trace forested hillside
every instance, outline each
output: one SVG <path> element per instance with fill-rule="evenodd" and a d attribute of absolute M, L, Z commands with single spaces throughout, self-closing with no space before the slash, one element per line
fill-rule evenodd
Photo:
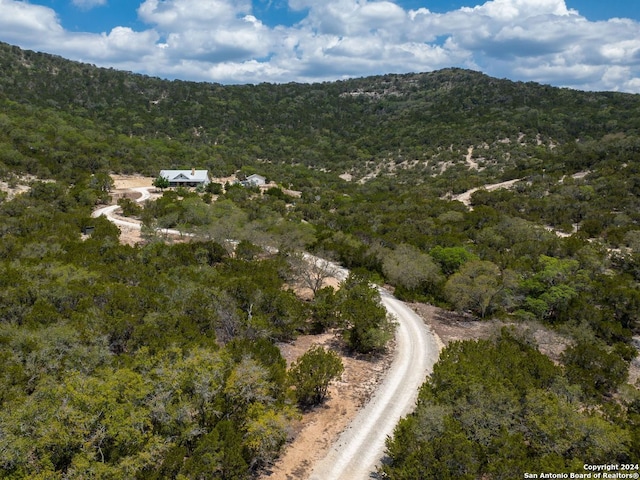
<path fill-rule="evenodd" d="M 24 185 L 29 191 L 13 198 L 0 191 L 0 477 L 15 478 L 209 478 L 237 479 L 255 476 L 277 458 L 297 412 L 321 401 L 306 380 L 303 361 L 289 371 L 275 343 L 304 334 L 336 330 L 347 350 L 372 356 L 384 349 L 392 328 L 368 282 L 389 283 L 402 299 L 433 303 L 480 320 L 499 319 L 510 327 L 491 340 L 450 345 L 422 390 L 415 414 L 402 423 L 388 445 L 391 462 L 383 468 L 390 478 L 521 478 L 524 468 L 571 472 L 586 462 L 637 462 L 640 454 L 640 393 L 627 376 L 636 352 L 631 338 L 640 330 L 640 96 L 576 91 L 529 83 L 516 83 L 458 69 L 347 80 L 334 83 L 232 86 L 163 80 L 81 64 L 0 44 L 0 181 L 9 186 Z M 140 206 L 122 201 L 123 214 L 141 219 L 146 242 L 135 246 L 120 245 L 117 226 L 89 216 L 96 205 L 109 201 L 112 173 L 158 174 L 160 168 L 207 168 L 216 176 L 259 172 L 280 185 L 261 194 L 257 189 L 214 185 L 206 191 L 169 190 Z M 300 263 L 302 250 L 335 259 L 355 272 L 339 289 L 313 287 L 312 299 L 301 299 L 294 286 L 314 278 Z M 557 364 L 546 358 L 523 332 L 529 324 L 543 325 L 570 339 Z M 505 180 L 515 180 L 509 188 L 476 190 L 467 206 L 454 198 L 465 190 Z M 164 227 L 190 234 L 176 242 L 160 233 Z M 323 360 L 331 372 L 341 371 L 329 352 Z M 87 224 L 96 228 L 90 236 L 80 234 Z"/>
<path fill-rule="evenodd" d="M 476 72 L 452 69 L 423 74 L 391 75 L 318 84 L 301 84 L 228 86 L 180 81 L 173 82 L 81 64 L 0 44 L 0 92 L 6 108 L 23 119 L 38 110 L 39 135 L 32 139 L 19 136 L 20 128 L 31 130 L 29 123 L 14 126 L 18 131 L 10 139 L 21 149 L 39 150 L 38 140 L 57 141 L 56 150 L 71 148 L 75 140 L 64 135 L 70 130 L 79 131 L 92 150 L 75 152 L 96 157 L 86 168 L 115 167 L 120 169 L 149 170 L 197 161 L 212 169 L 232 170 L 260 160 L 278 164 L 299 164 L 338 171 L 364 172 L 366 162 L 420 163 L 419 173 L 432 173 L 435 164 L 459 160 L 469 146 L 481 146 L 489 172 L 492 176 L 532 168 L 525 159 L 540 156 L 551 144 L 597 141 L 609 135 L 623 137 L 632 144 L 639 127 L 637 95 L 580 92 L 534 84 L 494 79 Z M 520 147 L 504 146 L 507 140 Z"/>

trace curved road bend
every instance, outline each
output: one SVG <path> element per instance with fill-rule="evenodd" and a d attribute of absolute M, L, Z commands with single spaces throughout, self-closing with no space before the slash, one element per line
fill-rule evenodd
<path fill-rule="evenodd" d="M 384 454 L 386 437 L 392 435 L 395 427 L 400 418 L 410 413 L 415 405 L 418 390 L 438 359 L 439 349 L 435 338 L 419 316 L 406 305 L 394 297 L 386 290 L 380 289 L 382 303 L 398 322 L 396 334 L 396 355 L 384 380 L 379 386 L 369 403 L 362 409 L 334 444 L 325 458 L 317 463 L 309 480 L 367 480 L 381 463 Z"/>
<path fill-rule="evenodd" d="M 419 388 L 439 357 L 439 348 L 435 338 L 419 316 L 405 304 L 391 295 L 387 290 L 380 288 L 381 301 L 389 313 L 397 320 L 395 357 L 383 381 L 378 387 L 368 404 L 362 408 L 347 428 L 338 438 L 324 459 L 317 463 L 309 480 L 367 480 L 376 470 L 384 455 L 386 438 L 392 435 L 397 422 L 404 416 L 411 412 L 415 404 Z M 118 205 L 100 208 L 93 213 L 94 218 L 103 215 L 116 224 L 140 229 L 140 224 L 112 217 Z M 336 276 L 343 280 L 349 274 L 346 270 L 336 266 Z M 138 201 L 144 201 L 149 195 L 147 188 L 139 188 L 142 196 Z M 308 260 L 317 260 L 315 257 L 308 255 Z"/>
<path fill-rule="evenodd" d="M 136 229 L 141 229 L 141 224 L 137 222 L 129 220 L 120 219 L 113 216 L 116 210 L 121 207 L 117 205 L 109 205 L 111 206 L 102 207 L 96 210 L 92 213 L 92 217 L 96 218 L 104 215 L 114 224 Z M 151 195 L 149 191 L 149 187 L 138 187 L 130 189 L 140 193 L 142 196 L 135 201 L 140 203 L 150 198 Z"/>
<path fill-rule="evenodd" d="M 103 215 L 107 217 L 109 221 L 119 226 L 140 230 L 142 226 L 140 222 L 115 216 L 115 211 L 120 208 L 118 205 L 109 205 L 111 206 L 102 207 L 97 209 L 92 213 L 92 217 L 96 218 Z M 138 187 L 130 189 L 141 193 L 141 197 L 136 200 L 136 202 L 140 203 L 150 198 L 151 196 L 149 189 L 153 187 Z M 160 229 L 159 232 L 170 235 L 189 236 L 191 235 L 174 229 Z"/>

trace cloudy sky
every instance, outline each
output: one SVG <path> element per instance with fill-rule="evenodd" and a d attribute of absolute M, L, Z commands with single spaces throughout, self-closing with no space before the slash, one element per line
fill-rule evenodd
<path fill-rule="evenodd" d="M 222 83 L 313 82 L 388 73 L 423 72 L 453 66 L 478 70 L 500 78 L 537 82 L 586 90 L 611 90 L 640 93 L 640 0 L 629 0 L 309 0 L 0 0 L 0 41 L 93 64 L 168 78 Z"/>

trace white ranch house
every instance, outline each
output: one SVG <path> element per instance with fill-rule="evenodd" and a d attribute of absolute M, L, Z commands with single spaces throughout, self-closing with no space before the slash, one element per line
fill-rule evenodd
<path fill-rule="evenodd" d="M 189 170 L 160 170 L 160 176 L 168 180 L 170 187 L 192 187 L 205 186 L 210 183 L 208 170 L 200 170 L 193 169 Z"/>
<path fill-rule="evenodd" d="M 244 180 L 240 182 L 243 186 L 247 187 L 252 186 L 256 186 L 258 187 L 266 185 L 266 177 L 257 174 L 253 174 L 249 176 Z"/>

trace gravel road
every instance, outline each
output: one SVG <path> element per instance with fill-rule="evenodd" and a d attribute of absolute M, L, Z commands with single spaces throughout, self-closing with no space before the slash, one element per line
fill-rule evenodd
<path fill-rule="evenodd" d="M 114 216 L 116 210 L 120 208 L 118 205 L 111 205 L 97 209 L 92 213 L 92 217 L 96 218 L 100 216 L 105 216 L 113 223 L 117 225 L 137 229 L 141 228 L 140 222 L 130 220 L 120 219 Z M 151 187 L 136 187 L 129 190 L 135 191 L 141 194 L 141 197 L 136 200 L 136 202 L 140 203 L 150 198 L 151 195 L 149 191 Z"/>
<path fill-rule="evenodd" d="M 396 355 L 385 378 L 370 401 L 358 414 L 347 429 L 342 433 L 325 458 L 316 465 L 309 480 L 364 480 L 370 478 L 383 459 L 386 436 L 391 436 L 398 421 L 413 409 L 419 388 L 437 360 L 439 353 L 439 349 L 435 338 L 418 315 L 384 289 L 380 289 L 382 303 L 398 322 L 396 334 Z"/>
<path fill-rule="evenodd" d="M 392 435 L 397 422 L 413 409 L 419 388 L 438 359 L 439 349 L 435 337 L 416 313 L 384 289 L 380 287 L 381 300 L 387 311 L 397 320 L 395 357 L 384 379 L 370 400 L 336 441 L 325 458 L 317 463 L 309 480 L 366 480 L 372 476 L 383 459 L 386 438 Z M 107 206 L 93 212 L 94 217 L 104 215 L 116 224 L 140 229 L 139 223 L 118 219 L 112 215 L 119 206 Z M 342 281 L 349 272 L 336 266 L 334 274 Z M 138 202 L 148 198 L 148 189 L 139 188 L 143 196 Z M 314 257 L 308 255 L 307 261 L 319 261 Z"/>
<path fill-rule="evenodd" d="M 92 212 L 92 217 L 96 218 L 101 216 L 105 216 L 113 223 L 118 226 L 137 230 L 141 230 L 142 226 L 141 221 L 118 217 L 115 213 L 120 207 L 117 205 L 111 205 L 109 206 L 101 207 Z M 141 203 L 151 197 L 150 189 L 154 187 L 137 187 L 129 189 L 140 193 L 142 196 L 135 201 Z M 190 234 L 186 234 L 175 229 L 161 229 L 157 232 L 168 235 L 185 236 L 191 236 Z"/>
<path fill-rule="evenodd" d="M 498 183 L 485 185 L 482 187 L 473 188 L 469 190 L 458 195 L 453 196 L 451 200 L 457 200 L 461 202 L 472 209 L 470 204 L 471 202 L 471 195 L 480 189 L 484 189 L 488 191 L 493 191 L 499 189 L 506 188 L 510 188 L 516 183 L 523 179 L 514 179 L 512 180 L 506 181 Z"/>

